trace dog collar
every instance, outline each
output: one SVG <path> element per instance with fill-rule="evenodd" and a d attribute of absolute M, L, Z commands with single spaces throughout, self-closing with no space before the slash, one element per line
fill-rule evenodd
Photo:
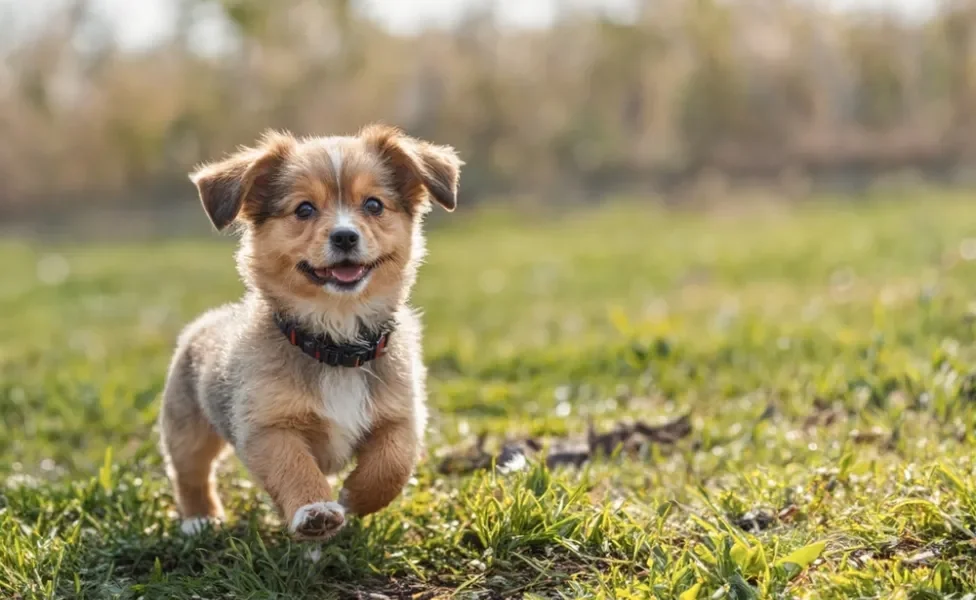
<path fill-rule="evenodd" d="M 297 324 L 276 312 L 274 316 L 276 324 L 289 342 L 309 356 L 329 366 L 356 368 L 385 354 L 392 329 L 392 324 L 385 325 L 378 330 L 372 330 L 362 327 L 359 336 L 363 343 L 337 343 L 328 336 L 317 335 L 302 330 Z"/>

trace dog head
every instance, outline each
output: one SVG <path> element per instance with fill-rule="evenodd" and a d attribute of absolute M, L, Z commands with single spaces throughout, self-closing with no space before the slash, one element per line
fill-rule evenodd
<path fill-rule="evenodd" d="M 451 212 L 456 206 L 461 162 L 452 148 L 421 141 L 389 126 L 371 125 L 354 136 L 301 138 L 269 131 L 254 148 L 245 148 L 221 161 L 202 166 L 191 175 L 207 215 L 219 231 L 236 224 L 243 230 L 239 267 L 246 283 L 276 300 L 296 316 L 327 313 L 332 318 L 368 318 L 370 313 L 386 313 L 405 299 L 413 283 L 416 265 L 424 251 L 420 223 L 433 201 Z"/>

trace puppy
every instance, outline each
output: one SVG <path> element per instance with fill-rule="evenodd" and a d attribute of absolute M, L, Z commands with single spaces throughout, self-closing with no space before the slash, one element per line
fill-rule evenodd
<path fill-rule="evenodd" d="M 247 290 L 240 301 L 206 312 L 180 334 L 165 386 L 160 416 L 161 447 L 187 534 L 224 515 L 215 487 L 214 468 L 227 447 L 231 446 L 253 477 L 266 490 L 297 539 L 328 539 L 344 525 L 347 514 L 364 515 L 383 509 L 400 494 L 418 461 L 426 421 L 425 368 L 422 363 L 419 317 L 406 304 L 424 248 L 421 222 L 434 201 L 450 212 L 456 208 L 460 161 L 453 149 L 412 138 L 389 126 L 371 125 L 351 137 L 298 138 L 269 131 L 254 148 L 245 148 L 223 160 L 201 167 L 191 175 L 207 215 L 219 231 L 236 224 L 242 234 L 236 264 Z M 355 455 L 356 465 L 336 497 L 325 476 L 342 470 Z"/>

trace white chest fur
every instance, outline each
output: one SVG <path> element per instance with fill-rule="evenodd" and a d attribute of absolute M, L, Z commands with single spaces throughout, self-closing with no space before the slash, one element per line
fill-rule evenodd
<path fill-rule="evenodd" d="M 328 452 L 331 456 L 330 462 L 335 470 L 341 469 L 351 456 L 353 450 L 369 429 L 372 419 L 372 411 L 370 393 L 367 379 L 369 375 L 364 368 L 340 368 L 327 368 L 321 376 L 320 385 L 321 402 L 320 406 L 321 416 L 329 421 Z"/>

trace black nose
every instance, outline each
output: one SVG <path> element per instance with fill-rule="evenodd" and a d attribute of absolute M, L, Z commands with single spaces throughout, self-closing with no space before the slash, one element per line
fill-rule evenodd
<path fill-rule="evenodd" d="M 342 251 L 349 251 L 355 248 L 359 240 L 359 235 L 356 231 L 349 229 L 339 229 L 332 232 L 330 236 L 330 242 L 333 247 Z"/>

